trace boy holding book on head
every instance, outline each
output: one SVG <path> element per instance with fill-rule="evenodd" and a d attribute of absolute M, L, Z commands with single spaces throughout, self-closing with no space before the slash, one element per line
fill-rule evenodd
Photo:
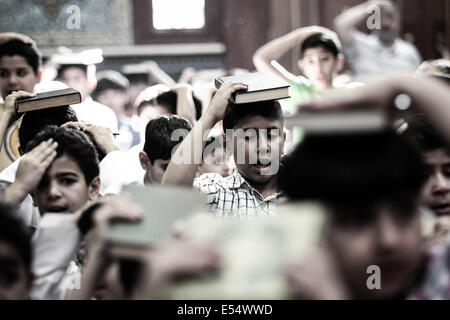
<path fill-rule="evenodd" d="M 188 135 L 175 152 L 163 177 L 162 184 L 193 186 L 208 196 L 207 201 L 211 209 L 222 215 L 242 216 L 249 215 L 272 215 L 274 206 L 279 200 L 281 195 L 278 191 L 276 174 L 278 170 L 285 139 L 285 135 L 283 131 L 283 118 L 280 105 L 276 100 L 236 105 L 229 102 L 231 95 L 238 90 L 245 90 L 248 86 L 241 82 L 225 82 L 216 93 L 210 105 Z M 237 169 L 228 177 L 224 178 L 218 174 L 204 174 L 195 178 L 207 138 L 208 132 L 223 119 L 223 128 L 227 135 L 226 144 L 228 148 L 232 150 Z"/>
<path fill-rule="evenodd" d="M 268 71 L 288 81 L 291 87 L 290 92 L 291 98 L 283 101 L 288 103 L 290 112 L 295 113 L 299 103 L 306 102 L 316 96 L 321 95 L 327 90 L 334 87 L 333 81 L 337 73 L 342 70 L 344 63 L 344 58 L 341 52 L 341 44 L 336 34 L 327 28 L 316 26 L 311 26 L 297 29 L 266 44 L 257 50 L 253 56 L 253 62 L 256 68 L 260 71 Z M 300 57 L 298 63 L 298 67 L 303 74 L 300 76 L 295 76 L 276 61 L 291 49 L 299 45 Z"/>
<path fill-rule="evenodd" d="M 289 198 L 297 200 L 314 199 L 324 201 L 333 209 L 326 229 L 324 245 L 320 246 L 313 254 L 289 270 L 290 282 L 300 297 L 323 299 L 392 299 L 396 298 L 423 299 L 449 299 L 450 271 L 448 263 L 450 255 L 450 237 L 446 236 L 429 245 L 424 240 L 419 211 L 420 193 L 426 178 L 427 169 L 419 153 L 402 137 L 390 132 L 386 133 L 308 138 L 293 154 L 280 175 L 280 186 Z M 447 102 L 450 97 L 447 86 L 434 79 L 400 75 L 380 79 L 367 86 L 331 96 L 308 104 L 304 108 L 320 110 L 343 110 L 351 108 L 375 107 L 391 109 L 398 94 L 408 94 L 415 108 L 425 116 L 446 142 L 450 144 L 450 130 L 448 124 L 450 113 Z M 296 184 L 300 178 L 303 184 Z"/>
<path fill-rule="evenodd" d="M 25 35 L 17 33 L 0 33 L 0 94 L 2 99 L 6 101 L 6 97 L 14 92 L 23 91 L 33 94 L 35 85 L 39 82 L 41 77 L 42 57 L 41 53 L 32 39 Z M 1 118 L 2 137 L 4 137 L 8 129 L 11 130 L 19 125 L 16 114 L 11 108 L 7 109 L 3 108 Z M 6 145 L 3 140 L 1 142 L 2 146 L 0 154 L 0 170 L 9 165 L 16 158 L 6 152 Z"/>

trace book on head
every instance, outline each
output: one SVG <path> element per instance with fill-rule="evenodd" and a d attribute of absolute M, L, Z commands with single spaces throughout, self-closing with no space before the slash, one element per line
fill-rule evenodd
<path fill-rule="evenodd" d="M 264 72 L 251 73 L 241 74 L 233 76 L 221 77 L 215 79 L 215 86 L 218 90 L 224 82 L 238 81 L 247 84 L 248 88 L 246 91 L 239 91 L 234 93 L 230 99 L 233 103 L 238 104 L 262 101 L 282 99 L 290 97 L 289 92 L 289 83 L 270 73 Z"/>
<path fill-rule="evenodd" d="M 29 98 L 16 101 L 16 108 L 17 112 L 24 112 L 55 107 L 73 104 L 81 103 L 81 94 L 76 90 L 72 88 L 66 88 L 66 89 L 50 91 L 36 94 L 36 96 L 32 98 Z"/>

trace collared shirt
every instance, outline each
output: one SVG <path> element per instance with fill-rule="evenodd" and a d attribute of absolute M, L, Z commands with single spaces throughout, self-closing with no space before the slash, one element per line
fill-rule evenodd
<path fill-rule="evenodd" d="M 393 71 L 413 71 L 421 64 L 421 57 L 417 49 L 411 44 L 401 39 L 395 39 L 393 45 L 388 47 L 381 43 L 379 37 L 373 34 L 367 35 L 356 30 L 353 34 L 353 42 L 344 46 L 344 52 L 348 61 L 351 65 L 353 72 L 357 80 L 363 80 L 368 77 L 376 75 L 386 74 Z"/>
<path fill-rule="evenodd" d="M 281 202 L 284 198 L 280 192 L 271 195 L 265 198 L 253 187 L 252 187 L 238 171 L 234 170 L 232 174 L 225 178 L 216 173 L 209 173 L 201 175 L 194 180 L 194 187 L 207 196 L 207 203 L 212 211 L 219 216 L 224 217 L 237 217 L 260 216 L 274 216 L 277 203 Z"/>

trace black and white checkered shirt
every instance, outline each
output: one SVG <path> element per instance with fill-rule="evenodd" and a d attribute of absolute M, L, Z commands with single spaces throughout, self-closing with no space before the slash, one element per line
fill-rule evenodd
<path fill-rule="evenodd" d="M 262 195 L 246 181 L 244 177 L 235 169 L 232 174 L 225 178 L 216 173 L 211 173 L 203 174 L 194 180 L 194 187 L 207 196 L 207 203 L 213 212 L 219 216 L 226 217 L 255 216 L 274 216 L 276 205 L 284 198 L 280 192 L 271 195 L 264 199 Z"/>

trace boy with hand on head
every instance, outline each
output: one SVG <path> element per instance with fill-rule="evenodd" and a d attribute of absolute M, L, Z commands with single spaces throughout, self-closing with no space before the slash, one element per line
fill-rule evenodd
<path fill-rule="evenodd" d="M 269 215 L 274 214 L 272 208 L 278 201 L 281 195 L 278 191 L 276 175 L 278 170 L 285 139 L 285 135 L 283 131 L 283 118 L 278 101 L 269 101 L 235 105 L 229 102 L 231 95 L 238 90 L 244 90 L 248 87 L 244 83 L 236 82 L 229 82 L 222 85 L 215 95 L 209 106 L 173 155 L 168 167 L 163 177 L 162 184 L 192 186 L 192 184 L 203 193 L 207 195 L 208 203 L 213 210 L 222 215 L 229 214 L 233 216 L 250 215 Z M 227 135 L 227 144 L 232 150 L 237 169 L 229 177 L 224 178 L 218 174 L 205 174 L 195 178 L 205 145 L 209 131 L 222 119 Z"/>
<path fill-rule="evenodd" d="M 291 161 L 286 164 L 285 169 L 280 175 L 282 190 L 292 199 L 318 199 L 326 202 L 334 209 L 327 231 L 326 246 L 317 251 L 315 257 L 310 257 L 291 270 L 290 279 L 296 291 L 304 297 L 324 299 L 340 299 L 344 298 L 365 299 L 369 298 L 384 299 L 400 298 L 421 299 L 449 299 L 450 279 L 449 275 L 450 237 L 446 236 L 429 246 L 424 242 L 419 211 L 420 193 L 425 181 L 427 169 L 420 155 L 404 138 L 390 132 L 369 137 L 328 137 L 328 144 L 319 143 L 318 139 L 308 140 L 296 150 Z M 395 98 L 400 94 L 408 94 L 415 108 L 422 113 L 450 145 L 450 130 L 448 124 L 450 113 L 448 106 L 450 94 L 446 85 L 435 79 L 399 75 L 380 79 L 369 85 L 331 96 L 308 104 L 302 107 L 317 110 L 342 110 L 354 108 L 375 107 L 385 108 L 388 112 L 393 107 Z M 381 289 L 370 289 L 368 269 L 372 265 L 380 267 Z M 369 206 L 354 194 L 370 199 Z M 315 267 L 320 261 L 322 273 Z M 300 188 L 297 182 L 300 178 L 303 182 Z M 322 159 L 333 159 L 332 163 Z"/>
<path fill-rule="evenodd" d="M 335 33 L 326 28 L 317 26 L 311 26 L 297 29 L 266 44 L 257 50 L 253 56 L 253 62 L 258 71 L 265 71 L 270 72 L 288 81 L 291 87 L 290 90 L 291 99 L 283 100 L 290 104 L 290 111 L 295 113 L 298 103 L 306 102 L 315 96 L 323 94 L 325 91 L 334 87 L 333 80 L 338 72 L 342 70 L 344 63 L 340 41 Z M 300 59 L 298 62 L 298 67 L 304 76 L 296 76 L 287 70 L 276 61 L 291 49 L 299 45 Z"/>
<path fill-rule="evenodd" d="M 350 8 L 344 11 L 335 18 L 334 23 L 336 30 L 343 42 L 345 55 L 352 69 L 354 76 L 362 80 L 371 76 L 387 75 L 389 72 L 402 71 L 412 72 L 421 64 L 421 57 L 416 47 L 412 44 L 405 41 L 400 37 L 401 15 L 399 8 L 393 1 L 387 0 L 370 0 Z M 357 26 L 366 20 L 368 28 L 370 23 L 374 24 L 369 35 L 357 30 Z"/>

